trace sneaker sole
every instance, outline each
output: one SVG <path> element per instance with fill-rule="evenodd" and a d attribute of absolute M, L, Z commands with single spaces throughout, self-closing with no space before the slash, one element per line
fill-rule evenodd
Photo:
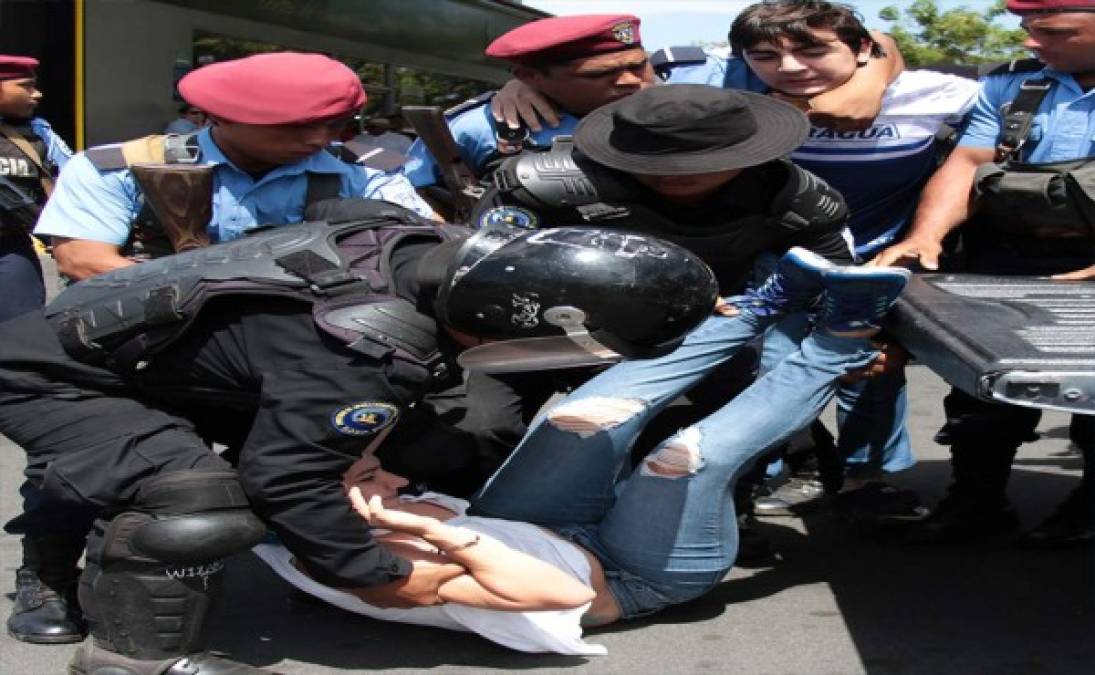
<path fill-rule="evenodd" d="M 55 636 L 41 636 L 33 634 L 24 634 L 8 629 L 7 632 L 9 636 L 18 641 L 30 644 L 71 644 L 83 642 L 87 636 L 74 634 Z"/>
<path fill-rule="evenodd" d="M 902 289 L 912 277 L 912 271 L 902 267 L 875 267 L 853 266 L 839 266 L 816 253 L 802 247 L 792 247 L 784 257 L 790 261 L 801 271 L 809 272 L 817 275 L 821 278 L 839 280 L 845 279 L 852 280 L 874 279 L 881 280 L 889 278 L 892 282 L 901 284 Z"/>
<path fill-rule="evenodd" d="M 784 258 L 793 263 L 799 270 L 809 272 L 817 275 L 819 281 L 826 272 L 838 268 L 835 264 L 820 255 L 802 247 L 791 247 Z"/>

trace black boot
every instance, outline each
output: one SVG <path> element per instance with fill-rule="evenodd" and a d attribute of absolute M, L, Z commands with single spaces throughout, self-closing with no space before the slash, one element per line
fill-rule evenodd
<path fill-rule="evenodd" d="M 1095 545 L 1095 490 L 1090 483 L 1085 483 L 1070 494 L 1055 510 L 1053 514 L 1039 525 L 1023 534 L 1017 542 L 1020 547 L 1034 549 L 1052 549 Z"/>
<path fill-rule="evenodd" d="M 202 652 L 182 657 L 173 657 L 162 660 L 137 660 L 99 647 L 92 642 L 78 648 L 68 668 L 69 675 L 272 675 L 272 671 L 263 670 L 207 652 Z"/>
<path fill-rule="evenodd" d="M 236 675 L 266 672 L 202 650 L 200 643 L 201 630 L 210 601 L 217 596 L 222 577 L 222 557 L 251 547 L 265 535 L 265 525 L 249 511 L 244 493 L 233 471 L 181 471 L 165 473 L 144 482 L 132 503 L 133 509 L 96 521 L 88 540 L 86 566 L 80 578 L 79 597 L 91 629 L 93 642 L 78 650 L 68 669 L 72 675 Z"/>
<path fill-rule="evenodd" d="M 906 537 L 911 542 L 928 544 L 965 543 L 1012 532 L 1019 526 L 1019 520 L 1006 495 L 1006 486 L 1018 444 L 989 443 L 983 444 L 956 441 L 952 446 L 953 481 L 946 496 L 924 520 L 914 526 Z"/>
<path fill-rule="evenodd" d="M 16 572 L 16 593 L 11 615 L 7 622 L 8 633 L 17 640 L 38 644 L 53 644 L 81 642 L 88 632 L 76 596 L 78 569 L 77 564 L 84 547 L 84 536 L 68 534 L 23 539 L 23 564 Z"/>

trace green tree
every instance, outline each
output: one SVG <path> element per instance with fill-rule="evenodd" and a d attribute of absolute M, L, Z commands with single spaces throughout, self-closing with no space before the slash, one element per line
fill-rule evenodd
<path fill-rule="evenodd" d="M 879 17 L 894 23 L 888 32 L 893 36 L 909 68 L 941 63 L 970 64 L 1000 62 L 1028 56 L 1022 45 L 1024 30 L 1012 29 L 997 24 L 996 19 L 1005 13 L 1004 0 L 996 0 L 993 6 L 980 13 L 961 7 L 941 12 L 935 0 L 914 0 L 903 12 L 895 6 L 889 6 L 879 11 Z"/>

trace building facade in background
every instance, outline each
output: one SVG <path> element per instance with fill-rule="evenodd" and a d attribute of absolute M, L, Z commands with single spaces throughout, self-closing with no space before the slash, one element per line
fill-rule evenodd
<path fill-rule="evenodd" d="M 0 0 L 0 40 L 5 52 L 32 55 L 41 60 L 40 79 L 47 94 L 40 111 L 63 136 L 79 148 L 157 133 L 175 116 L 179 101 L 173 85 L 190 69 L 212 62 L 259 52 L 284 49 L 326 53 L 347 63 L 360 74 L 370 98 L 366 114 L 392 114 L 401 105 L 451 105 L 507 79 L 507 70 L 481 53 L 491 40 L 518 25 L 545 16 L 542 12 L 503 0 L 250 0 L 241 3 L 216 0 L 58 0 L 47 2 Z"/>

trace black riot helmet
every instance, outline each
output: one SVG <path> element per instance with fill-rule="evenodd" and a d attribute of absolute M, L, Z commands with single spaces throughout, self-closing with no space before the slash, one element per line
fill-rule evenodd
<path fill-rule="evenodd" d="M 465 242 L 455 256 L 438 293 L 437 316 L 443 323 L 470 335 L 507 341 L 509 350 L 517 339 L 558 336 L 589 351 L 608 349 L 628 358 L 645 358 L 665 354 L 680 344 L 686 334 L 712 313 L 718 289 L 713 273 L 699 257 L 679 246 L 647 235 L 624 231 L 578 227 L 531 230 L 497 218 Z"/>

